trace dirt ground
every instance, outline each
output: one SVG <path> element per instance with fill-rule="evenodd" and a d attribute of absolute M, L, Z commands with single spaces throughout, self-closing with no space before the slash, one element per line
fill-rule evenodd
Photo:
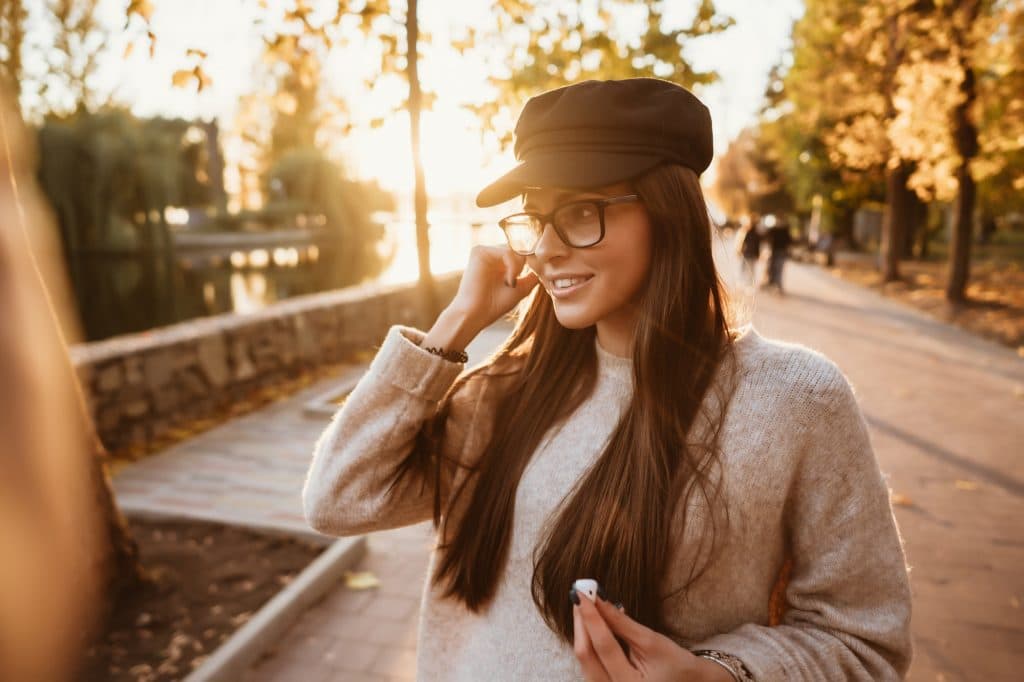
<path fill-rule="evenodd" d="M 900 266 L 902 281 L 882 284 L 880 274 L 871 264 L 843 263 L 830 270 L 834 275 L 865 285 L 922 310 L 935 317 L 1016 349 L 1024 358 L 1024 266 L 1015 260 L 994 259 L 979 259 L 972 263 L 967 291 L 969 301 L 962 305 L 953 305 L 945 300 L 946 263 L 933 261 L 903 261 Z"/>
<path fill-rule="evenodd" d="M 83 681 L 139 682 L 183 679 L 216 648 L 323 551 L 323 547 L 283 537 L 266 535 L 218 524 L 200 522 L 135 520 L 130 523 L 146 571 L 151 575 L 152 583 L 119 604 L 105 633 L 87 651 L 76 679 Z"/>

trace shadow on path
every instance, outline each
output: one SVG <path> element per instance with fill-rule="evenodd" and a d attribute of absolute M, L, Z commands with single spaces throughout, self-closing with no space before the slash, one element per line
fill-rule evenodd
<path fill-rule="evenodd" d="M 975 477 L 1003 488 L 1013 495 L 1024 498 L 1024 483 L 1002 472 L 971 460 L 963 456 L 913 434 L 873 415 L 865 414 L 866 419 L 871 426 L 881 432 L 898 439 L 914 447 L 929 456 L 949 464 L 965 469 Z"/>

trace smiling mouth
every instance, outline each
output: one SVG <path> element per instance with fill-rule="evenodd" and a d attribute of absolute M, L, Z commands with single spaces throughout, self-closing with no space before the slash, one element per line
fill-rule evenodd
<path fill-rule="evenodd" d="M 563 298 L 572 294 L 588 284 L 593 278 L 593 274 L 584 278 L 577 278 L 559 279 L 552 281 L 548 292 L 555 298 Z M 558 286 L 558 284 L 564 284 L 568 282 L 570 286 Z"/>

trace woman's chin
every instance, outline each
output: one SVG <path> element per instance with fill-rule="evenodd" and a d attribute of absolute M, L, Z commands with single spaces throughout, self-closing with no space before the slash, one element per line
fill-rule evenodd
<path fill-rule="evenodd" d="M 560 307 L 556 301 L 554 310 L 557 321 L 565 328 L 570 329 L 583 329 L 594 325 L 596 321 L 592 315 L 572 310 L 568 310 L 564 307 Z"/>

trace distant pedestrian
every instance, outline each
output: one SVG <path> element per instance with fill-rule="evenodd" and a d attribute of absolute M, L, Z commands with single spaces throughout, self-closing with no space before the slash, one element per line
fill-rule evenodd
<path fill-rule="evenodd" d="M 756 266 L 760 256 L 762 241 L 762 235 L 758 232 L 756 219 L 751 219 L 740 231 L 738 240 L 739 244 L 739 252 L 741 256 L 743 280 L 744 286 L 750 286 L 754 284 L 756 275 Z"/>
<path fill-rule="evenodd" d="M 783 293 L 782 276 L 789 249 L 793 241 L 791 236 L 788 222 L 783 219 L 774 219 L 766 222 L 767 227 L 766 238 L 770 248 L 767 286 L 775 288 L 779 293 Z"/>

